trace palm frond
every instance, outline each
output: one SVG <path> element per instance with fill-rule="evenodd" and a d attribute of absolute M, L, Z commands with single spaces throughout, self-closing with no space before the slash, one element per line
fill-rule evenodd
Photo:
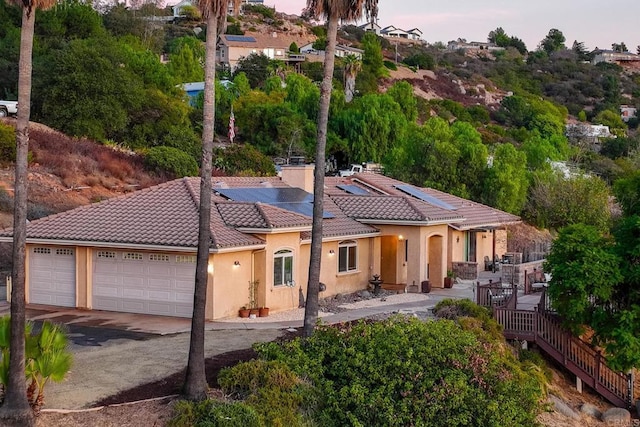
<path fill-rule="evenodd" d="M 367 19 L 374 19 L 378 14 L 378 0 L 307 0 L 307 10 L 316 18 L 322 17 L 326 18 L 335 17 L 347 21 L 357 21 L 366 15 Z"/>

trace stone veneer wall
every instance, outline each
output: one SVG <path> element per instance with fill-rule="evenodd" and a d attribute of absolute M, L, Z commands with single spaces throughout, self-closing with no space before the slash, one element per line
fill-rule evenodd
<path fill-rule="evenodd" d="M 476 280 L 478 275 L 478 266 L 477 262 L 452 262 L 452 270 L 454 273 L 455 277 L 465 280 Z"/>
<path fill-rule="evenodd" d="M 525 278 L 525 270 L 527 274 L 532 273 L 536 269 L 542 269 L 543 267 L 544 260 L 539 260 L 526 263 L 516 264 L 505 264 L 501 265 L 502 281 L 504 283 L 511 283 L 523 287 Z"/>

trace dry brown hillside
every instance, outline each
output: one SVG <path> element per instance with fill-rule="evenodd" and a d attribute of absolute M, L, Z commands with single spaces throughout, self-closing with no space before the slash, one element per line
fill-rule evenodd
<path fill-rule="evenodd" d="M 105 146 L 87 139 L 74 139 L 41 124 L 32 123 L 30 127 L 30 160 L 28 182 L 29 219 L 33 219 L 98 201 L 164 181 L 166 178 L 151 174 L 145 171 L 141 156 L 134 153 Z M 0 228 L 11 227 L 14 178 L 14 165 L 5 162 L 0 169 Z M 2 123 L 15 124 L 15 119 L 2 119 Z"/>

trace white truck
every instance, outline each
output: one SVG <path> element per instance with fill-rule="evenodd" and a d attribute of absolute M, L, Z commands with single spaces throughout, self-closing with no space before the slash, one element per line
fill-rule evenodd
<path fill-rule="evenodd" d="M 352 164 L 351 169 L 347 170 L 339 170 L 339 177 L 346 177 L 354 175 L 360 173 L 382 173 L 383 169 L 381 165 L 377 163 L 373 163 L 367 162 L 369 163 L 357 164 Z"/>
<path fill-rule="evenodd" d="M 17 114 L 18 101 L 8 101 L 0 100 L 0 118 L 2 117 L 6 117 L 10 115 L 14 115 Z"/>

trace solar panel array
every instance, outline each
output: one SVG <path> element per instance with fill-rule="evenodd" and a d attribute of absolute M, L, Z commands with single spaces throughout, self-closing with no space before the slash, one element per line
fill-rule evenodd
<path fill-rule="evenodd" d="M 414 197 L 431 204 L 444 209 L 449 210 L 456 210 L 457 208 L 441 200 L 434 196 L 428 194 L 412 186 L 402 184 L 404 185 L 395 185 L 394 187 L 403 192 Z"/>
<path fill-rule="evenodd" d="M 236 42 L 250 42 L 255 43 L 256 41 L 255 37 L 248 36 L 230 35 L 226 35 L 226 39 L 229 41 Z"/>
<path fill-rule="evenodd" d="M 350 194 L 357 195 L 367 195 L 371 194 L 367 190 L 355 185 L 351 184 L 339 184 L 341 185 L 337 185 L 337 187 L 346 192 Z"/>
<path fill-rule="evenodd" d="M 301 189 L 297 188 L 261 188 L 218 188 L 214 190 L 226 198 L 234 201 L 243 202 L 258 202 L 266 204 L 310 217 L 313 215 L 313 195 L 308 193 Z M 332 218 L 335 216 L 329 212 L 325 211 L 322 218 Z"/>

